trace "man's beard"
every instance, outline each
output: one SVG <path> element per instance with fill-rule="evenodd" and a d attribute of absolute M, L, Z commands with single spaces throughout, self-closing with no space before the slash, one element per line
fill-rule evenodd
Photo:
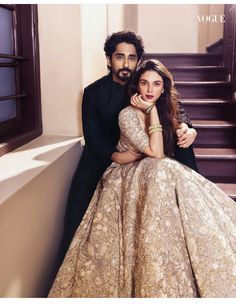
<path fill-rule="evenodd" d="M 115 73 L 117 77 L 117 78 L 123 81 L 127 81 L 131 78 L 132 74 L 132 71 L 131 70 L 127 68 L 122 68 L 124 69 L 120 69 Z M 127 72 L 127 75 L 126 73 L 124 74 L 121 72 Z"/>

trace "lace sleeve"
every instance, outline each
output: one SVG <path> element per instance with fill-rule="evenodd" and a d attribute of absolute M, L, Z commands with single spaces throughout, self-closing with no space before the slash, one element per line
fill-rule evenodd
<path fill-rule="evenodd" d="M 135 112 L 131 107 L 127 107 L 120 112 L 119 117 L 119 125 L 121 133 L 125 136 L 132 146 L 137 150 L 141 152 L 144 152 L 144 148 L 149 145 L 149 138 L 148 136 L 143 129 Z"/>

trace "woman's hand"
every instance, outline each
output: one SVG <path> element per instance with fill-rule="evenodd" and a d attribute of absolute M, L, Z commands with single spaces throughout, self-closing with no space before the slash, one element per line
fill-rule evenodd
<path fill-rule="evenodd" d="M 135 151 L 128 150 L 127 151 L 121 152 L 114 152 L 111 157 L 112 161 L 119 164 L 125 164 L 133 162 L 140 160 L 144 157 L 142 154 L 134 152 Z"/>
<path fill-rule="evenodd" d="M 145 110 L 150 106 L 153 104 L 153 103 L 146 101 L 143 100 L 141 95 L 137 93 L 132 96 L 131 97 L 131 104 L 137 108 L 142 109 L 140 110 Z"/>

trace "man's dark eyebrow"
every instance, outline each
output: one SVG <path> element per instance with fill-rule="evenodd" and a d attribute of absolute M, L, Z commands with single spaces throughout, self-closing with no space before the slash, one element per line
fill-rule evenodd
<path fill-rule="evenodd" d="M 124 53 L 115 53 L 115 55 L 124 56 Z"/>
<path fill-rule="evenodd" d="M 115 55 L 122 56 L 126 55 L 123 53 L 115 53 Z M 133 57 L 137 57 L 137 55 L 135 54 L 129 54 L 129 56 Z"/>

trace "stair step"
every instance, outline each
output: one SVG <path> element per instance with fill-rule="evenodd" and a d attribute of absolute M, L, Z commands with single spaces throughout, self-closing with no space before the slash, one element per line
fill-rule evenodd
<path fill-rule="evenodd" d="M 178 66 L 174 67 L 169 67 L 169 71 L 173 74 L 174 81 L 187 81 L 185 80 L 192 81 L 226 81 L 227 79 L 227 71 L 225 67 L 223 66 Z"/>
<path fill-rule="evenodd" d="M 192 120 L 193 127 L 197 130 L 198 134 L 196 139 L 194 143 L 196 147 L 207 147 L 224 148 L 231 147 L 235 148 L 236 146 L 235 136 L 236 132 L 236 122 L 229 121 L 197 120 Z"/>
<path fill-rule="evenodd" d="M 211 104 L 213 105 L 218 104 L 222 104 L 229 103 L 233 105 L 233 103 L 236 107 L 236 103 L 226 100 L 220 99 L 183 99 L 181 100 L 185 103 L 193 104 L 198 103 L 205 105 L 203 104 Z"/>
<path fill-rule="evenodd" d="M 235 120 L 236 122 L 236 103 L 234 102 L 229 101 L 220 99 L 182 99 L 181 101 L 187 113 L 191 120 L 219 120 L 223 118 L 226 120 Z"/>
<path fill-rule="evenodd" d="M 221 148 L 194 148 L 194 150 L 197 161 L 199 172 L 210 180 L 214 182 L 223 183 L 236 183 L 236 149 L 231 148 L 227 149 Z"/>
<path fill-rule="evenodd" d="M 231 84 L 227 81 L 177 81 L 176 80 L 175 85 L 184 85 L 189 86 L 196 85 L 211 86 L 209 85 L 214 86 L 225 86 L 225 85 L 229 86 Z"/>
<path fill-rule="evenodd" d="M 217 120 L 193 120 L 192 122 L 195 127 L 200 128 L 214 128 L 212 129 L 219 128 L 226 128 L 230 129 L 232 128 L 236 128 L 236 122 L 229 121 Z"/>
<path fill-rule="evenodd" d="M 220 54 L 212 54 L 202 53 L 204 54 L 196 53 L 172 53 L 167 54 L 159 53 L 145 53 L 143 57 L 144 61 L 146 59 L 156 59 L 162 62 L 167 68 L 172 67 L 184 65 L 185 66 L 204 66 L 202 65 L 209 66 L 221 66 L 223 61 L 222 59 L 222 55 Z"/>
<path fill-rule="evenodd" d="M 204 65 L 205 66 L 201 65 L 195 65 L 191 66 L 187 65 L 189 66 L 183 65 L 174 65 L 176 66 L 171 66 L 167 69 L 172 70 L 172 69 L 175 70 L 181 69 L 186 70 L 192 70 L 190 69 L 199 70 L 216 70 L 214 69 L 219 70 L 226 70 L 225 66 L 221 65 L 220 66 L 216 65 L 218 66 Z"/>
<path fill-rule="evenodd" d="M 230 82 L 226 81 L 207 81 L 203 82 L 199 81 L 185 81 L 187 82 L 180 81 L 176 81 L 175 84 L 177 90 L 180 94 L 180 98 L 195 98 L 200 98 L 223 99 L 230 100 L 231 98 L 231 90 L 230 90 L 232 85 Z"/>
<path fill-rule="evenodd" d="M 230 197 L 234 200 L 236 201 L 236 183 L 216 183 L 217 186 L 221 189 Z"/>
<path fill-rule="evenodd" d="M 194 150 L 196 157 L 200 160 L 235 160 L 236 162 L 236 148 L 201 148 L 195 147 Z"/>

